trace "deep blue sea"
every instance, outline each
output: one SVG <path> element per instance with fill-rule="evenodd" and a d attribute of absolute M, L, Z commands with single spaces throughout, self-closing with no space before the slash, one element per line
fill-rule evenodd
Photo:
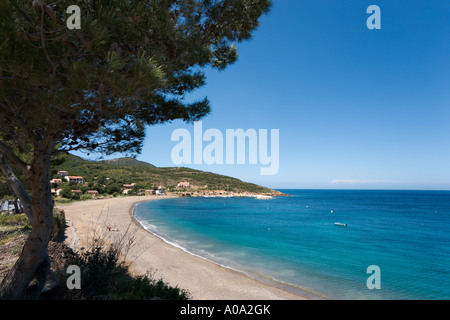
<path fill-rule="evenodd" d="M 450 299 L 450 191 L 386 191 L 364 190 L 280 190 L 292 196 L 263 200 L 248 198 L 174 198 L 136 204 L 134 215 L 144 228 L 165 240 L 189 252 L 221 265 L 239 270 L 253 277 L 282 286 L 289 290 L 306 292 L 332 299 Z M 379 266 L 379 289 L 369 289 L 366 282 L 372 274 L 367 272 L 367 268 L 373 265 Z M 348 227 L 336 226 L 335 222 L 345 223 Z"/>

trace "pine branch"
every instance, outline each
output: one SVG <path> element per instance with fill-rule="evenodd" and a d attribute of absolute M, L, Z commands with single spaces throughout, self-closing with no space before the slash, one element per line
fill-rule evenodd
<path fill-rule="evenodd" d="M 28 165 L 24 162 L 12 151 L 1 141 L 0 142 L 0 153 L 2 153 L 4 157 L 6 157 L 10 163 L 11 162 L 16 168 L 20 169 L 23 173 L 28 174 Z"/>

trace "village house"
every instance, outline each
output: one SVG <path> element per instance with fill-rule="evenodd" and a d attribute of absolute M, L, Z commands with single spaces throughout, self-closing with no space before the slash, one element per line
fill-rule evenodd
<path fill-rule="evenodd" d="M 177 187 L 180 188 L 188 188 L 190 187 L 190 183 L 188 182 L 181 182 L 177 184 Z"/>
<path fill-rule="evenodd" d="M 158 195 L 164 195 L 164 188 L 163 186 L 158 186 L 156 191 L 155 189 L 155 194 Z"/>
<path fill-rule="evenodd" d="M 63 177 L 68 176 L 68 172 L 66 171 L 58 171 L 57 174 L 58 175 Z"/>
<path fill-rule="evenodd" d="M 159 186 L 157 188 L 150 190 L 145 190 L 145 195 L 164 195 L 164 187 L 160 186 Z"/>
<path fill-rule="evenodd" d="M 66 181 L 70 182 L 74 182 L 80 184 L 84 183 L 83 177 L 79 176 L 65 176 Z"/>
<path fill-rule="evenodd" d="M 88 189 L 87 194 L 90 194 L 94 196 L 98 195 L 100 193 L 96 190 L 89 190 Z"/>
<path fill-rule="evenodd" d="M 62 183 L 62 179 L 52 179 L 51 178 L 50 183 L 52 187 L 56 187 L 60 184 Z"/>
<path fill-rule="evenodd" d="M 137 183 L 133 183 L 129 184 L 125 184 L 123 185 L 124 191 L 123 189 L 122 194 L 127 195 L 133 188 L 136 184 Z"/>

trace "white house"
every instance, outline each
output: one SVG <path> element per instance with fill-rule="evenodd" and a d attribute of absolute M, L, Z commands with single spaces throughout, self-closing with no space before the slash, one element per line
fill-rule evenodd
<path fill-rule="evenodd" d="M 188 182 L 182 182 L 178 183 L 177 187 L 180 188 L 188 188 L 190 187 L 190 183 Z"/>
<path fill-rule="evenodd" d="M 79 176 L 65 176 L 66 181 L 71 182 L 75 182 L 80 184 L 84 183 L 83 177 Z"/>

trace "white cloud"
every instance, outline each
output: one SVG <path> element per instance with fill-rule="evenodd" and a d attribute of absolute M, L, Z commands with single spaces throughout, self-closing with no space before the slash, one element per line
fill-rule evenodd
<path fill-rule="evenodd" d="M 367 179 L 369 180 L 353 179 L 336 179 L 331 181 L 332 184 L 367 184 L 386 183 L 391 183 L 394 181 L 383 180 Z"/>

